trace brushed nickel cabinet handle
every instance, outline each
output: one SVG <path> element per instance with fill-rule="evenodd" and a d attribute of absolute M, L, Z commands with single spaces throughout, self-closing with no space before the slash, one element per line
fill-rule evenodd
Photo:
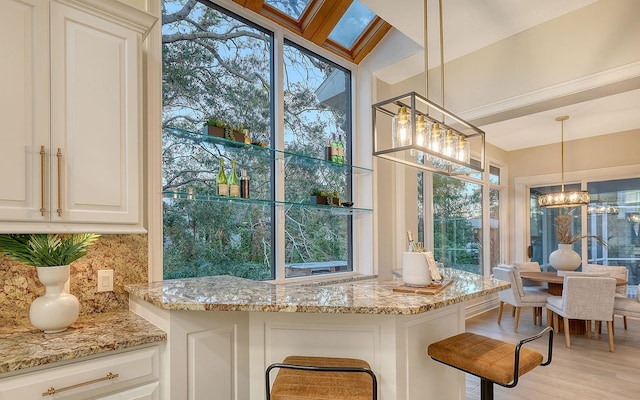
<path fill-rule="evenodd" d="M 57 151 L 58 167 L 58 206 L 57 210 L 58 216 L 62 216 L 63 211 L 61 207 L 62 201 L 62 167 L 63 163 L 62 162 L 62 158 L 63 156 L 60 148 L 59 147 Z"/>
<path fill-rule="evenodd" d="M 42 393 L 42 397 L 53 395 L 65 391 L 70 390 L 89 385 L 100 382 L 114 379 L 120 376 L 118 374 L 114 374 L 109 372 L 106 376 L 92 380 L 69 386 L 58 389 L 51 387 L 48 388 L 47 391 Z"/>
<path fill-rule="evenodd" d="M 45 147 L 41 146 L 40 154 L 41 168 L 41 206 L 40 211 L 42 216 L 45 216 L 46 211 L 45 204 L 45 170 L 46 156 Z"/>

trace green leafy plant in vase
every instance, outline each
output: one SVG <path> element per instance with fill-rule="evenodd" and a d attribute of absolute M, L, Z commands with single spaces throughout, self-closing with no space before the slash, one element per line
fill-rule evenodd
<path fill-rule="evenodd" d="M 33 325 L 47 333 L 54 333 L 63 331 L 79 317 L 79 302 L 75 296 L 65 291 L 65 284 L 69 279 L 70 263 L 86 255 L 88 248 L 96 242 L 100 235 L 88 233 L 81 234 L 0 234 L 0 254 L 12 260 L 36 267 L 38 278 L 45 287 L 45 294 L 35 299 L 30 306 L 30 320 Z"/>

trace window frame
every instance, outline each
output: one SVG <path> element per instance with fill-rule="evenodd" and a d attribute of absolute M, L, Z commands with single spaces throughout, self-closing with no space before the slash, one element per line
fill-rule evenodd
<path fill-rule="evenodd" d="M 561 180 L 560 173 L 547 175 L 537 175 L 517 177 L 514 180 L 514 216 L 512 220 L 512 226 L 522 227 L 522 232 L 514 235 L 515 249 L 512 259 L 517 260 L 527 260 L 526 249 L 530 242 L 530 228 L 529 217 L 530 213 L 529 198 L 530 187 L 549 186 L 558 185 Z M 640 164 L 564 172 L 564 184 L 580 184 L 582 190 L 587 190 L 587 182 L 635 178 L 639 178 L 638 172 Z M 580 210 L 582 233 L 586 233 L 587 225 L 587 215 L 586 210 Z M 581 246 L 581 259 L 588 259 L 587 246 Z"/>
<path fill-rule="evenodd" d="M 480 260 L 482 264 L 480 270 L 484 276 L 488 276 L 492 273 L 492 269 L 490 257 L 490 251 L 486 251 L 485 243 L 490 243 L 490 229 L 484 229 L 484 227 L 490 227 L 490 190 L 498 190 L 501 206 L 499 212 L 499 219 L 500 245 L 499 259 L 504 260 L 507 253 L 507 219 L 508 213 L 506 205 L 508 204 L 507 191 L 507 187 L 506 183 L 508 174 L 508 169 L 507 165 L 496 161 L 487 159 L 487 168 L 482 172 L 481 179 L 469 176 L 451 176 L 450 178 L 472 183 L 480 185 L 482 193 L 481 205 L 482 209 L 482 233 L 481 244 L 482 248 Z M 428 236 L 430 240 L 424 244 L 428 251 L 434 251 L 434 223 L 433 172 L 419 172 L 423 174 L 423 218 L 421 222 L 425 233 L 430 232 Z M 491 165 L 500 169 L 499 179 L 500 183 L 492 183 L 490 179 Z"/>
<path fill-rule="evenodd" d="M 297 35 L 268 19 L 234 3 L 222 4 L 220 0 L 197 0 L 202 4 L 229 15 L 256 29 L 266 31 L 272 34 L 272 59 L 270 79 L 271 89 L 271 147 L 278 150 L 284 149 L 284 120 L 283 73 L 284 67 L 282 53 L 284 44 L 288 43 L 307 53 L 334 64 L 349 74 L 350 89 L 347 102 L 350 106 L 348 121 L 350 128 L 346 138 L 349 142 L 347 158 L 348 163 L 353 160 L 353 148 L 356 119 L 354 115 L 357 108 L 356 95 L 356 66 L 342 58 Z M 329 275 L 342 277 L 361 273 L 357 260 L 357 254 L 353 216 L 348 218 L 348 263 L 352 267 L 351 271 L 302 277 L 285 278 L 284 255 L 284 221 L 284 207 L 275 204 L 271 207 L 272 228 L 272 237 L 271 256 L 273 264 L 271 281 L 277 282 L 326 279 Z M 150 222 L 156 214 L 159 221 L 149 227 L 150 259 L 149 275 L 151 280 L 162 280 L 163 270 L 162 195 L 160 201 L 150 208 Z M 284 159 L 275 157 L 272 160 L 272 200 L 284 199 Z M 159 138 L 150 151 L 150 165 L 159 165 L 159 175 L 162 175 L 162 139 Z M 354 199 L 359 197 L 358 186 L 353 183 L 352 176 L 347 174 L 347 189 Z M 160 179 L 150 182 L 150 193 L 160 191 L 162 184 Z M 160 0 L 160 8 L 157 12 L 161 14 L 162 0 Z M 162 54 L 161 39 L 158 52 Z M 162 107 L 159 108 L 160 120 L 162 115 Z M 278 230 L 275 225 L 282 225 Z"/>

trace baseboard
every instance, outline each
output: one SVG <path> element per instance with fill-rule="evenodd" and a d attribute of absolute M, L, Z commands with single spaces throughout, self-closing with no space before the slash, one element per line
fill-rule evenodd
<path fill-rule="evenodd" d="M 481 298 L 476 301 L 471 301 L 466 305 L 465 310 L 465 319 L 471 318 L 483 313 L 491 310 L 499 306 L 499 302 L 497 294 L 495 295 L 485 296 Z"/>

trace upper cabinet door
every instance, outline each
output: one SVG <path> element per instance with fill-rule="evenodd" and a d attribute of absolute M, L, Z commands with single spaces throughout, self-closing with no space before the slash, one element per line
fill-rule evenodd
<path fill-rule="evenodd" d="M 49 217 L 49 160 L 48 156 L 49 142 L 49 17 L 47 0 L 7 0 L 2 2 L 2 10 L 0 14 L 0 48 L 4 57 L 0 65 L 0 183 L 0 221 L 13 220 L 28 220 L 47 221 Z M 45 152 L 40 155 L 41 147 Z"/>
<path fill-rule="evenodd" d="M 141 218 L 142 179 L 141 128 L 141 35 L 132 29 L 102 15 L 90 13 L 65 4 L 53 2 L 51 10 L 51 178 L 52 221 L 91 223 L 140 224 Z"/>

